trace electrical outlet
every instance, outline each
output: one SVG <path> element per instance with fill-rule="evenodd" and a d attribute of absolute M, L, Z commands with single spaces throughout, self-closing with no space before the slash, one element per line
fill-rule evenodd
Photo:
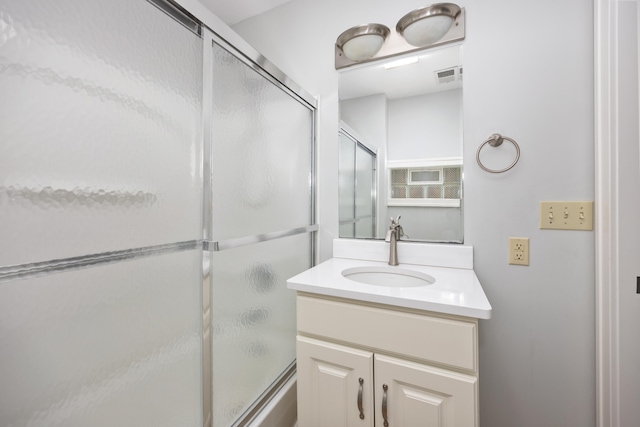
<path fill-rule="evenodd" d="M 508 241 L 509 250 L 508 257 L 508 263 L 512 265 L 522 265 L 529 266 L 529 238 L 520 238 L 510 237 Z"/>

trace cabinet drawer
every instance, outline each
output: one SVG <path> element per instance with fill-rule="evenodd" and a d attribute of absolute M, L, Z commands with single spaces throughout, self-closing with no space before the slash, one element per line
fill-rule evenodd
<path fill-rule="evenodd" d="M 297 298 L 297 323 L 299 333 L 345 342 L 374 350 L 403 355 L 422 360 L 473 372 L 477 372 L 477 322 L 473 320 L 460 320 L 386 308 L 381 306 L 367 305 L 315 297 L 299 294 Z"/>

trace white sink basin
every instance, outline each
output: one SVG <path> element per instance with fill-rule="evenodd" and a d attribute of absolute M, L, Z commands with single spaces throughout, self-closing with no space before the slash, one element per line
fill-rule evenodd
<path fill-rule="evenodd" d="M 418 287 L 430 285 L 435 283 L 436 279 L 429 275 L 421 272 L 408 269 L 390 266 L 368 266 L 364 267 L 355 267 L 346 269 L 342 271 L 342 276 L 350 280 L 376 286 L 394 287 L 398 288 L 407 287 Z"/>

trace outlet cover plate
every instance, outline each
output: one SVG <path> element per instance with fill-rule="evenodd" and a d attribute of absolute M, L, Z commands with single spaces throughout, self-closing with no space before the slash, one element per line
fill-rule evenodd
<path fill-rule="evenodd" d="M 525 238 L 509 237 L 508 244 L 508 263 L 512 265 L 520 265 L 529 266 L 529 238 Z"/>
<path fill-rule="evenodd" d="M 593 201 L 562 201 L 558 202 L 548 201 L 540 201 L 540 216 L 539 221 L 540 229 L 584 230 L 588 231 L 593 230 Z"/>

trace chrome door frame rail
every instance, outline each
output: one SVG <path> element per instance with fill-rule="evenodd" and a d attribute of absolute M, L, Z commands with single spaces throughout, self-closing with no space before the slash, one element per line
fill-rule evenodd
<path fill-rule="evenodd" d="M 261 411 L 276 395 L 286 384 L 289 380 L 295 376 L 297 371 L 297 366 L 295 361 L 290 364 L 276 380 L 256 400 L 238 419 L 231 427 L 245 427 L 249 425 L 254 421 Z"/>
<path fill-rule="evenodd" d="M 202 187 L 202 226 L 203 250 L 206 242 L 211 239 L 213 227 L 212 172 L 212 160 L 211 156 L 212 146 L 213 86 L 213 46 L 214 34 L 205 26 L 202 31 L 203 43 L 203 62 L 202 123 L 202 161 L 201 165 Z M 213 380 L 212 375 L 212 351 L 211 298 L 212 284 L 209 263 L 203 258 L 211 256 L 203 252 L 202 291 L 202 357 L 203 427 L 211 427 L 213 422 L 212 401 Z"/>
<path fill-rule="evenodd" d="M 174 19 L 190 31 L 199 36 L 202 36 L 202 27 L 200 21 L 182 7 L 171 1 L 167 0 L 146 0 L 150 3 Z"/>
<path fill-rule="evenodd" d="M 22 264 L 12 266 L 0 267 L 0 283 L 21 279 L 43 276 L 60 272 L 84 269 L 104 264 L 109 264 L 188 250 L 202 249 L 202 240 L 191 240 L 182 242 L 107 252 L 47 261 Z"/>
<path fill-rule="evenodd" d="M 203 250 L 212 252 L 216 252 L 267 241 L 279 239 L 296 235 L 310 233 L 317 231 L 319 228 L 317 224 L 304 226 L 291 229 L 271 232 L 238 238 L 216 241 L 203 241 Z"/>

